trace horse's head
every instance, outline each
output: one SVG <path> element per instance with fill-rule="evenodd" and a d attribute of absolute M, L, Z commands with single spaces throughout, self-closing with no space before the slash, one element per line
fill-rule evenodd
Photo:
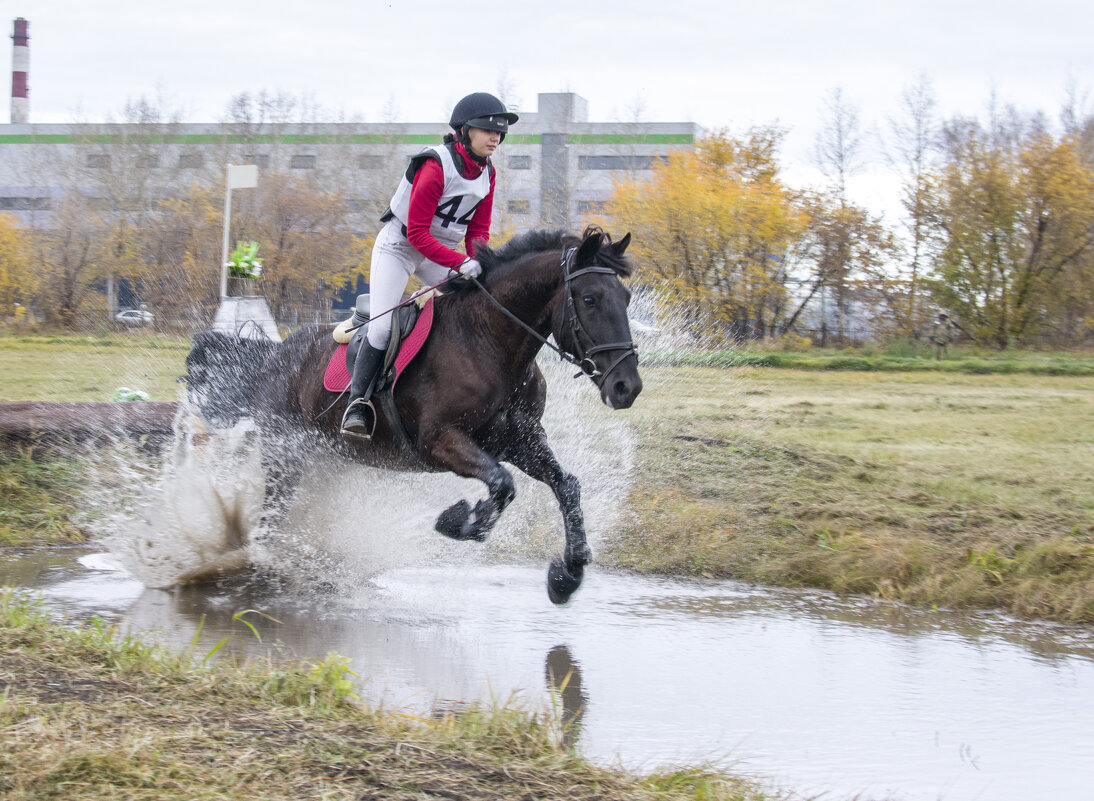
<path fill-rule="evenodd" d="M 583 371 L 598 385 L 603 403 L 616 410 L 630 407 L 643 388 L 638 371 L 637 352 L 633 343 L 627 311 L 631 294 L 619 279 L 631 275 L 631 265 L 624 255 L 630 240 L 629 232 L 617 243 L 599 229 L 588 228 L 577 247 L 567 252 L 563 262 L 565 284 L 562 311 L 556 318 L 554 336 L 560 347 L 578 360 Z"/>
<path fill-rule="evenodd" d="M 186 359 L 186 375 L 180 378 L 188 387 L 188 401 L 214 426 L 229 427 L 251 412 L 252 398 L 255 381 L 266 359 L 278 344 L 268 340 L 248 339 L 232 336 L 216 331 L 205 331 L 194 336 L 191 350 Z"/>

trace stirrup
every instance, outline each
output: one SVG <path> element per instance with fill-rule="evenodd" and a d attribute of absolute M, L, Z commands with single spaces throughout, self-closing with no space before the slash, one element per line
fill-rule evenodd
<path fill-rule="evenodd" d="M 375 407 L 370 399 L 358 398 L 349 404 L 343 418 L 340 432 L 342 435 L 370 440 L 374 434 L 377 417 Z"/>

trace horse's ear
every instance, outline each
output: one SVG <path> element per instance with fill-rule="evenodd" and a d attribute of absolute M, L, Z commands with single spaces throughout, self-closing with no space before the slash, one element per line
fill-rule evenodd
<path fill-rule="evenodd" d="M 576 265 L 584 265 L 592 263 L 595 259 L 599 251 L 601 245 L 603 234 L 598 232 L 587 236 L 581 243 L 578 250 L 575 261 Z"/>
<path fill-rule="evenodd" d="M 629 231 L 621 240 L 611 245 L 611 248 L 615 256 L 622 256 L 629 244 L 631 239 L 631 235 Z"/>

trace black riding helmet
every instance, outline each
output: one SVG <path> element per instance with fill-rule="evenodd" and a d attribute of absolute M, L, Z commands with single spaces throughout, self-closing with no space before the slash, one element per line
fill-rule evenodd
<path fill-rule="evenodd" d="M 497 97 L 485 92 L 478 92 L 467 95 L 454 106 L 449 125 L 465 140 L 468 136 L 466 129 L 471 127 L 500 132 L 503 141 L 510 125 L 518 121 L 518 115 L 509 111 Z"/>

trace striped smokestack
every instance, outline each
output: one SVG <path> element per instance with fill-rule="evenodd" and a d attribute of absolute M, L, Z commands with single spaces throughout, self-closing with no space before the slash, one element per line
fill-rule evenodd
<path fill-rule="evenodd" d="M 29 49 L 28 22 L 23 18 L 14 19 L 13 42 L 12 86 L 10 123 L 29 123 L 29 116 L 28 82 L 29 60 Z"/>

